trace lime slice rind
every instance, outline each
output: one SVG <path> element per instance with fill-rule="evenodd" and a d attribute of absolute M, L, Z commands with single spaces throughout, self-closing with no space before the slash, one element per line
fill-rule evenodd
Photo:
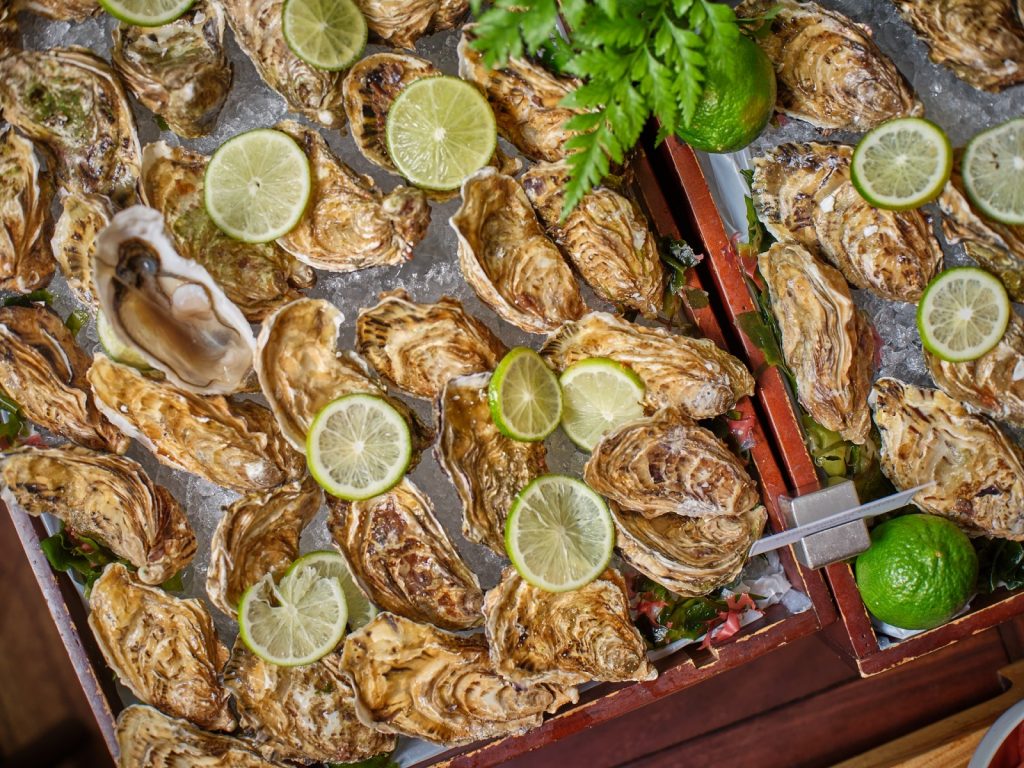
<path fill-rule="evenodd" d="M 518 347 L 510 350 L 495 369 L 489 384 L 488 399 L 493 421 L 500 432 L 511 439 L 523 442 L 536 442 L 545 439 L 557 428 L 562 416 L 563 406 L 561 387 L 554 373 L 534 350 L 524 347 Z"/>
<path fill-rule="evenodd" d="M 337 71 L 346 69 L 359 58 L 365 48 L 368 32 L 366 21 L 361 11 L 352 0 L 286 0 L 282 8 L 282 34 L 291 51 L 299 58 L 311 66 L 327 71 Z"/>
<path fill-rule="evenodd" d="M 108 356 L 116 362 L 142 370 L 150 370 L 151 366 L 146 358 L 136 349 L 121 338 L 108 320 L 103 312 L 99 311 L 96 318 L 97 334 L 101 346 Z"/>
<path fill-rule="evenodd" d="M 968 144 L 964 152 L 961 168 L 965 190 L 970 201 L 988 218 L 1007 225 L 1024 225 L 1024 118 L 1018 118 L 978 134 Z"/>
<path fill-rule="evenodd" d="M 936 124 L 921 118 L 898 118 L 886 122 L 866 134 L 857 145 L 851 163 L 851 181 L 862 197 L 875 207 L 897 211 L 914 209 L 934 200 L 940 195 L 951 174 L 953 153 L 947 136 Z"/>
<path fill-rule="evenodd" d="M 592 451 L 603 435 L 624 423 L 642 416 L 645 387 L 639 376 L 629 368 L 609 358 L 590 358 L 579 361 L 565 370 L 559 380 L 563 393 L 562 428 L 573 442 L 584 451 Z"/>
<path fill-rule="evenodd" d="M 196 0 L 99 0 L 99 4 L 107 13 L 120 21 L 134 26 L 151 27 L 161 26 L 170 23 L 185 14 Z"/>
<path fill-rule="evenodd" d="M 367 597 L 356 583 L 344 557 L 340 553 L 328 550 L 319 550 L 300 556 L 287 570 L 285 576 L 298 568 L 311 567 L 324 577 L 331 577 L 338 580 L 344 594 L 347 608 L 349 628 L 354 631 L 368 623 L 377 615 L 378 609 Z"/>
<path fill-rule="evenodd" d="M 960 267 L 944 271 L 929 283 L 918 305 L 917 312 L 917 323 L 924 347 L 942 360 L 950 362 L 963 362 L 978 359 L 997 345 L 1005 333 L 1012 311 L 1010 301 L 1005 288 L 997 278 L 985 271 L 975 267 Z"/>

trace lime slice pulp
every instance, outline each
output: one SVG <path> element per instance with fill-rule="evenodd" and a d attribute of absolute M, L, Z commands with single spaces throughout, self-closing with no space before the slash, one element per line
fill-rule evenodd
<path fill-rule="evenodd" d="M 488 397 L 492 418 L 501 433 L 515 440 L 532 442 L 543 440 L 557 428 L 562 415 L 562 397 L 561 388 L 555 375 L 540 356 L 530 348 L 518 347 L 509 351 L 496 368 L 489 384 Z"/>
<path fill-rule="evenodd" d="M 952 167 L 952 148 L 944 132 L 935 124 L 920 118 L 897 118 L 886 122 L 867 133 L 859 142 L 854 152 L 851 167 L 851 180 L 862 197 L 875 207 L 891 210 L 907 210 L 919 207 L 937 198 L 949 179 Z"/>
<path fill-rule="evenodd" d="M 582 449 L 592 451 L 603 435 L 620 425 L 643 415 L 644 384 L 634 371 L 609 358 L 589 358 L 573 364 L 562 373 L 560 380 L 563 396 L 562 426 L 567 435 Z"/>
<path fill-rule="evenodd" d="M 929 283 L 918 305 L 917 323 L 925 349 L 946 361 L 959 362 L 977 359 L 992 349 L 1004 335 L 1012 310 L 1006 290 L 998 279 L 984 270 L 974 267 L 961 267 L 943 271 Z"/>
<path fill-rule="evenodd" d="M 1018 118 L 976 135 L 968 144 L 963 155 L 962 170 L 965 189 L 972 202 L 987 217 L 1008 225 L 1024 225 L 1024 118 Z"/>
<path fill-rule="evenodd" d="M 334 71 L 347 68 L 359 57 L 365 47 L 367 36 L 367 26 L 364 16 L 352 0 L 286 0 L 282 9 L 282 33 L 289 47 L 295 55 L 315 68 Z"/>
<path fill-rule="evenodd" d="M 336 578 L 343 590 L 348 611 L 348 625 L 350 629 L 355 630 L 365 625 L 377 615 L 378 611 L 356 583 L 344 557 L 337 552 L 323 550 L 309 553 L 296 560 L 289 568 L 286 574 L 301 568 L 312 568 L 322 577 Z"/>
<path fill-rule="evenodd" d="M 100 0 L 101 7 L 113 17 L 127 24 L 138 26 L 151 27 L 164 25 L 182 16 L 193 4 L 195 0 Z"/>
<path fill-rule="evenodd" d="M 149 363 L 136 348 L 124 341 L 117 333 L 103 312 L 99 311 L 97 315 L 97 333 L 100 344 L 109 357 L 119 363 L 142 370 L 149 370 L 151 367 Z"/>

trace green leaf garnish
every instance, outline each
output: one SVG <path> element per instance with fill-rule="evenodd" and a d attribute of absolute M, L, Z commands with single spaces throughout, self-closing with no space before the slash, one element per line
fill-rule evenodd
<path fill-rule="evenodd" d="M 29 293 L 9 296 L 4 298 L 0 303 L 3 307 L 16 306 L 30 306 L 37 303 L 43 303 L 47 305 L 51 305 L 54 299 L 54 295 L 49 291 L 45 289 L 41 289 Z"/>
<path fill-rule="evenodd" d="M 68 317 L 64 323 L 73 336 L 77 336 L 78 332 L 90 321 L 90 315 L 87 311 L 80 309 L 75 309 Z"/>

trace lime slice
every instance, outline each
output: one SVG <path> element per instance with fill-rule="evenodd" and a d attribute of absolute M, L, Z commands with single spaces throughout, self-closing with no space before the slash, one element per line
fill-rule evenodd
<path fill-rule="evenodd" d="M 496 148 L 496 125 L 493 113 L 485 98 L 473 85 L 456 77 L 438 76 L 415 81 L 403 89 L 393 103 L 387 117 L 386 138 L 389 155 L 403 176 L 415 185 L 429 189 L 446 190 L 458 188 L 466 178 L 488 163 Z"/>
<path fill-rule="evenodd" d="M 307 461 L 311 474 L 328 493 L 345 500 L 363 500 L 382 494 L 396 485 L 405 474 L 410 464 L 412 451 L 410 431 L 407 422 L 397 410 L 380 397 L 366 394 L 352 394 L 337 399 L 325 406 L 316 416 L 308 432 L 306 444 Z"/>
<path fill-rule="evenodd" d="M 989 218 L 1008 225 L 1024 225 L 1024 118 L 1018 118 L 976 135 L 968 144 L 963 155 L 962 172 L 965 187 L 971 201 Z"/>
<path fill-rule="evenodd" d="M 182 16 L 193 4 L 195 0 L 99 0 L 100 6 L 109 14 L 120 21 L 134 26 L 152 27 L 164 25 Z"/>
<path fill-rule="evenodd" d="M 562 415 L 562 393 L 557 378 L 541 357 L 530 348 L 516 347 L 509 351 L 496 368 L 489 384 L 488 399 L 493 420 L 501 433 L 514 440 L 531 442 L 543 440 L 557 428 Z"/>
<path fill-rule="evenodd" d="M 311 178 L 309 162 L 304 152 L 290 136 L 272 129 L 256 129 L 236 136 L 219 147 L 208 163 L 204 181 L 206 210 L 217 226 L 228 235 L 241 241 L 255 243 L 268 242 L 286 234 L 294 228 L 302 217 L 310 196 Z"/>
<path fill-rule="evenodd" d="M 942 272 L 929 283 L 919 303 L 917 311 L 917 323 L 925 349 L 946 361 L 959 362 L 977 359 L 993 348 L 1004 335 L 1012 310 L 1006 290 L 998 279 L 984 270 L 974 267 L 959 267 Z"/>
<path fill-rule="evenodd" d="M 280 666 L 299 666 L 313 663 L 334 650 L 344 636 L 347 619 L 347 610 L 344 593 L 338 579 L 320 575 L 315 568 L 290 569 L 277 584 L 269 573 L 246 591 L 239 604 L 239 633 L 245 645 L 254 653 L 267 662 Z"/>
<path fill-rule="evenodd" d="M 591 451 L 605 433 L 626 422 L 641 417 L 643 413 L 644 382 L 629 368 L 609 358 L 591 358 L 577 362 L 565 370 L 560 378 L 564 404 L 562 419 L 562 426 L 567 435 L 582 449 Z"/>
<path fill-rule="evenodd" d="M 348 625 L 353 631 L 370 622 L 378 614 L 378 609 L 369 600 L 355 581 L 344 557 L 336 552 L 323 550 L 309 553 L 301 557 L 290 566 L 285 575 L 303 567 L 313 568 L 320 576 L 337 579 L 343 590 L 348 611 Z"/>
<path fill-rule="evenodd" d="M 124 342 L 114 329 L 102 311 L 97 311 L 97 332 L 99 341 L 103 349 L 110 358 L 119 363 L 142 370 L 149 370 L 151 367 L 146 359 L 139 353 L 137 349 Z"/>
<path fill-rule="evenodd" d="M 937 198 L 949 179 L 952 167 L 952 147 L 943 130 L 930 121 L 919 118 L 898 118 L 886 122 L 866 134 L 857 145 L 853 155 L 851 170 L 852 182 L 862 197 L 875 207 L 891 210 L 907 210 L 919 207 Z"/>
<path fill-rule="evenodd" d="M 609 563 L 615 544 L 614 524 L 604 499 L 583 482 L 562 475 L 544 475 L 534 480 L 520 492 L 513 503 L 506 523 L 505 536 L 507 554 L 520 575 L 529 583 L 546 591 L 561 592 L 580 588 L 598 577 Z"/>
<path fill-rule="evenodd" d="M 341 70 L 350 66 L 363 52 L 367 38 L 367 26 L 364 16 L 352 0 L 286 0 L 282 9 L 282 33 L 289 47 L 295 55 L 313 67 L 326 70 Z"/>

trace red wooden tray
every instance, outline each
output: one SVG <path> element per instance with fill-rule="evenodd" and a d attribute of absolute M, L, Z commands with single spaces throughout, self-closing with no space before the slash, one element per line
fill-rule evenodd
<path fill-rule="evenodd" d="M 765 366 L 763 353 L 738 329 L 737 315 L 756 309 L 736 251 L 730 241 L 701 167 L 693 151 L 678 140 L 668 139 L 657 152 L 661 167 L 670 168 L 672 172 L 662 180 L 668 194 L 683 194 L 688 201 L 688 223 L 697 230 L 708 255 L 707 268 L 732 331 L 730 340 L 736 348 L 742 348 L 752 370 L 761 370 L 756 397 L 774 438 L 775 445 L 792 491 L 807 492 L 821 487 L 819 476 L 806 445 L 794 402 L 781 374 L 776 368 Z M 847 643 L 863 676 L 876 674 L 952 644 L 1024 612 L 1024 593 L 1010 593 L 1004 590 L 975 599 L 970 612 L 942 626 L 882 648 L 856 585 L 852 569 L 846 562 L 824 568 L 846 631 Z"/>

